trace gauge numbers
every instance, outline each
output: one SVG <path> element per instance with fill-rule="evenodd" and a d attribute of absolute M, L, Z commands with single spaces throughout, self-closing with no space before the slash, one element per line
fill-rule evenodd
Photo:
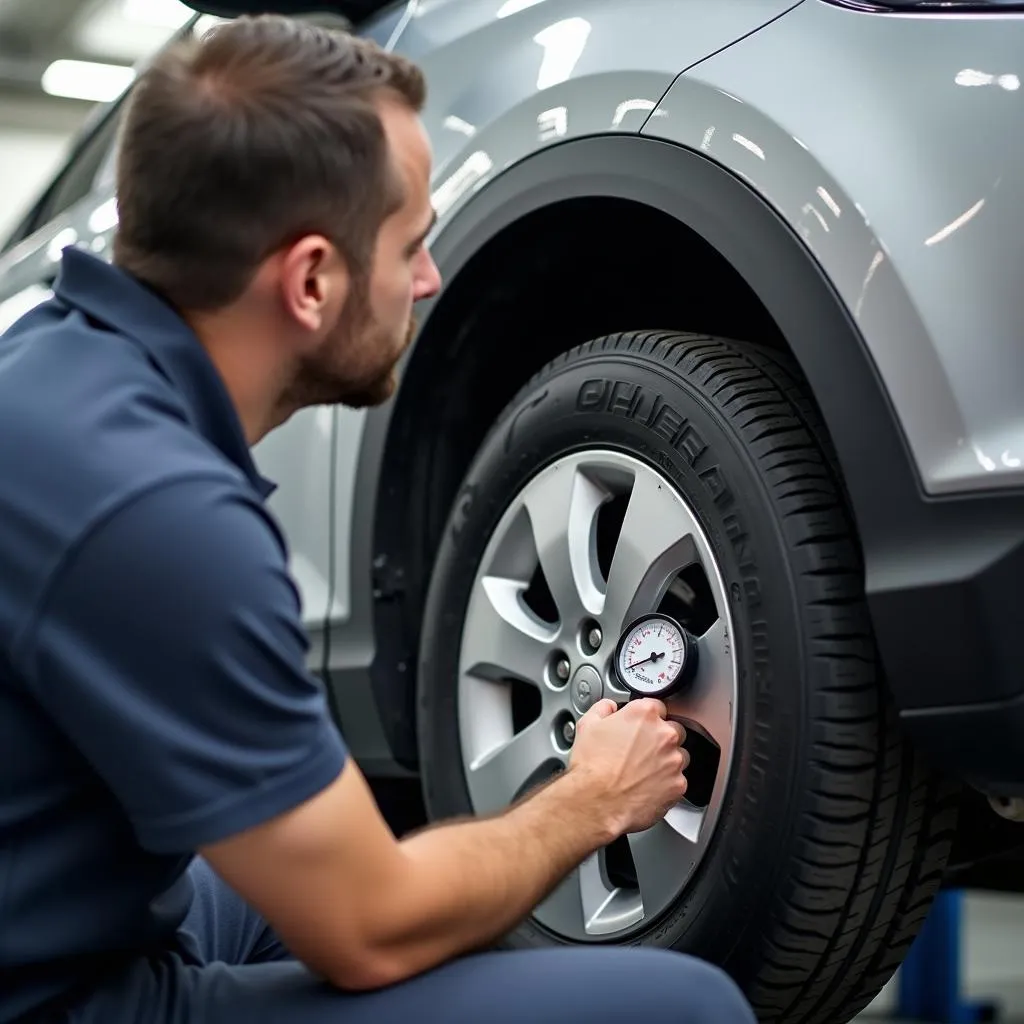
<path fill-rule="evenodd" d="M 691 679 L 695 665 L 697 649 L 692 637 L 673 619 L 663 614 L 653 613 L 641 617 L 631 624 L 622 635 L 615 654 L 615 673 L 621 685 L 637 696 L 663 697 L 677 690 Z"/>

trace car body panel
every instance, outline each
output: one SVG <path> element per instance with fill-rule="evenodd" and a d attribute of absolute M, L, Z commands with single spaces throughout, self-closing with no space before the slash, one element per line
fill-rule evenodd
<path fill-rule="evenodd" d="M 638 131 L 679 72 L 791 8 L 794 0 L 732 0 L 727 4 L 665 0 L 632 0 L 627 4 L 602 0 L 420 0 L 394 49 L 422 66 L 430 86 L 423 118 L 434 152 L 433 200 L 439 216 L 439 231 L 467 197 L 508 166 L 547 145 L 590 134 Z"/>
<path fill-rule="evenodd" d="M 854 318 L 895 408 L 925 492 L 936 495 L 1024 486 L 1024 292 L 1019 277 L 1024 245 L 1024 208 L 1017 190 L 1024 172 L 1024 16 L 1006 13 L 966 15 L 872 15 L 813 0 L 755 35 L 693 67 L 676 81 L 643 131 L 702 151 L 751 184 L 805 240 Z"/>

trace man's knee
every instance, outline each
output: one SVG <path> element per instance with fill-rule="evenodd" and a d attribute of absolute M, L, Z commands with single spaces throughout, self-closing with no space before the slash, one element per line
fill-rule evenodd
<path fill-rule="evenodd" d="M 722 1024 L 755 1024 L 756 1018 L 750 1005 L 733 979 L 723 970 L 706 962 L 684 957 L 687 962 L 685 999 L 692 998 L 696 1021 L 707 1020 Z"/>
<path fill-rule="evenodd" d="M 711 964 L 684 954 L 664 950 L 644 949 L 621 950 L 634 959 L 628 969 L 636 979 L 631 986 L 630 999 L 637 1013 L 642 1008 L 662 1014 L 659 1018 L 691 1024 L 756 1024 L 755 1015 L 738 986 L 726 972 Z"/>
<path fill-rule="evenodd" d="M 649 948 L 571 947 L 559 950 L 535 951 L 531 954 L 530 987 L 535 994 L 543 991 L 545 1000 L 564 999 L 564 1020 L 652 1019 L 674 1024 L 756 1024 L 756 1017 L 736 983 L 723 971 L 708 963 L 680 953 Z"/>

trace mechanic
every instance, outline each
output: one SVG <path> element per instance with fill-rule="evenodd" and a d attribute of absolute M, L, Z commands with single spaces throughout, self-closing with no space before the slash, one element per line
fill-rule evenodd
<path fill-rule="evenodd" d="M 65 250 L 53 297 L 9 330 L 0 350 L 0 748 L 0 1021 L 146 1022 L 382 1022 L 416 1019 L 507 1023 L 648 1020 L 732 1024 L 755 1019 L 734 982 L 716 967 L 669 951 L 617 948 L 489 949 L 587 856 L 623 833 L 650 826 L 685 792 L 683 732 L 657 700 L 599 704 L 582 719 L 570 766 L 559 778 L 494 818 L 440 824 L 398 841 L 389 829 L 329 715 L 323 685 L 306 668 L 307 645 L 283 537 L 264 503 L 273 487 L 257 473 L 249 448 L 298 410 L 316 404 L 375 405 L 394 393 L 396 364 L 411 339 L 413 303 L 438 291 L 441 281 L 424 242 L 432 228 L 429 145 L 420 120 L 425 85 L 417 67 L 356 38 L 277 16 L 228 22 L 197 43 L 167 52 L 142 74 L 125 113 L 117 175 L 119 219 L 111 264 L 80 250 Z"/>

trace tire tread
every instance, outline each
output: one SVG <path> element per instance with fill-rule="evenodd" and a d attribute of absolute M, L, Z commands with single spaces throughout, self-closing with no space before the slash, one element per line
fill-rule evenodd
<path fill-rule="evenodd" d="M 922 924 L 941 881 L 955 830 L 958 796 L 901 737 L 876 658 L 863 589 L 860 555 L 837 463 L 812 395 L 788 355 L 747 343 L 664 331 L 625 333 L 586 343 L 562 357 L 567 360 L 589 351 L 641 353 L 675 369 L 716 406 L 741 437 L 778 509 L 792 554 L 795 577 L 809 626 L 805 643 L 824 680 L 811 701 L 811 774 L 818 784 L 804 796 L 793 853 L 762 938 L 764 961 L 748 994 L 761 1021 L 806 1024 L 847 1021 L 863 1010 L 894 973 Z"/>

